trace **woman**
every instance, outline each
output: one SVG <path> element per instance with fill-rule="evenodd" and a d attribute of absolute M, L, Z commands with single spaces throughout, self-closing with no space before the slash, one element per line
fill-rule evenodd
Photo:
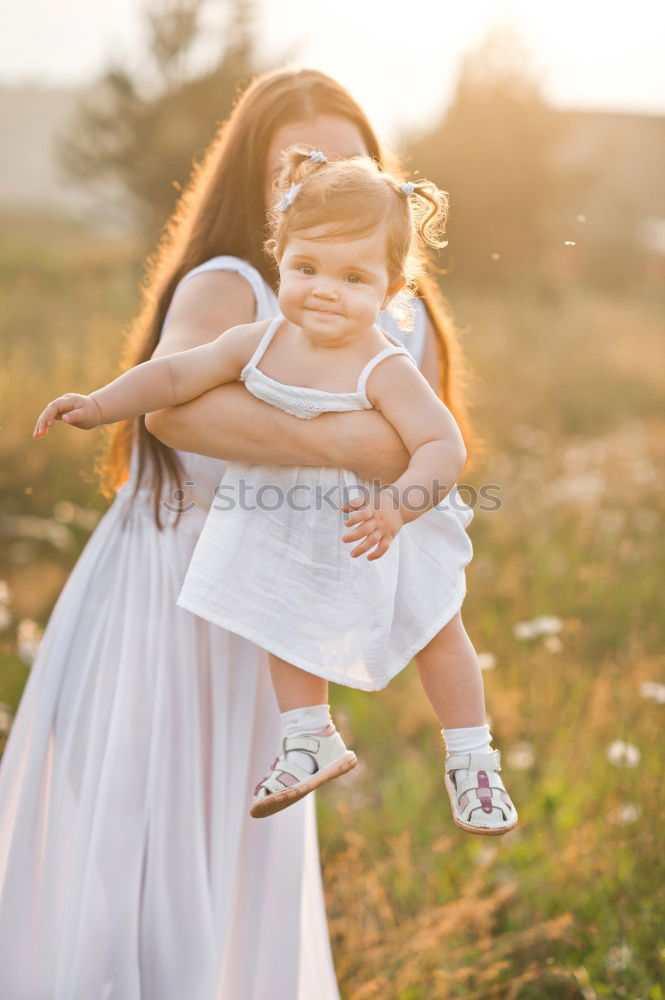
<path fill-rule="evenodd" d="M 264 824 L 249 818 L 247 797 L 252 776 L 264 772 L 280 733 L 265 655 L 248 642 L 175 607 L 179 588 L 226 459 L 271 461 L 352 467 L 367 478 L 395 479 L 409 459 L 397 435 L 378 413 L 334 414 L 310 422 L 276 411 L 237 384 L 221 387 L 182 407 L 149 415 L 145 423 L 120 427 L 112 444 L 107 481 L 121 488 L 60 595 L 24 692 L 0 769 L 0 964 L 4 993 L 13 1000 L 85 1000 L 101 997 L 123 1000 L 301 1000 L 338 998 L 326 926 L 312 796 Z M 367 152 L 381 159 L 381 151 L 365 116 L 343 88 L 322 74 L 306 70 L 269 73 L 250 86 L 191 179 L 149 272 L 144 306 L 135 324 L 129 350 L 132 363 L 202 343 L 237 323 L 264 318 L 277 311 L 272 275 L 260 251 L 267 200 L 281 150 L 296 140 L 348 156 Z M 445 400 L 450 403 L 452 337 L 426 284 L 429 322 L 421 308 L 414 333 L 401 335 L 436 386 L 438 343 Z"/>

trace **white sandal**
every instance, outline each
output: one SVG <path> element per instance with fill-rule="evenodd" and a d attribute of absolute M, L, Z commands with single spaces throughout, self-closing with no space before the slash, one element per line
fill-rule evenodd
<path fill-rule="evenodd" d="M 286 737 L 281 740 L 280 752 L 273 762 L 270 772 L 256 785 L 250 815 L 255 818 L 262 818 L 282 810 L 302 798 L 317 787 L 349 771 L 356 766 L 357 760 L 355 753 L 348 750 L 336 729 L 330 727 L 333 732 Z M 309 773 L 294 762 L 286 759 L 286 752 L 295 750 L 305 752 L 314 759 L 315 773 Z"/>
<path fill-rule="evenodd" d="M 498 772 L 501 768 L 499 750 L 488 753 L 453 754 L 445 760 L 445 785 L 450 799 L 455 825 L 473 834 L 494 836 L 503 834 L 514 828 L 518 821 L 518 814 Z M 470 772 L 469 776 L 457 785 L 453 772 L 463 768 Z"/>

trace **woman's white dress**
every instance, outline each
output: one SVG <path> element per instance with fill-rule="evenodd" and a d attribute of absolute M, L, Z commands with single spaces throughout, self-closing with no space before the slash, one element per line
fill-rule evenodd
<path fill-rule="evenodd" d="M 180 451 L 188 486 L 179 523 L 158 533 L 146 489 L 130 507 L 131 482 L 122 489 L 93 534 L 56 603 L 20 703 L 0 766 L 0 996 L 5 1000 L 317 1000 L 339 999 L 331 956 L 321 882 L 314 795 L 265 821 L 248 817 L 252 788 L 271 760 L 281 731 L 265 654 L 251 642 L 176 607 L 176 599 L 225 463 Z M 254 269 L 235 257 L 221 257 L 207 262 L 182 280 L 208 269 L 229 269 L 244 275 L 255 293 L 257 321 L 277 313 L 276 297 Z M 421 316 L 411 340 L 420 359 L 424 329 Z"/>
<path fill-rule="evenodd" d="M 358 544 L 340 540 L 347 530 L 341 504 L 364 489 L 368 499 L 371 485 L 349 470 L 321 467 L 266 465 L 232 462 L 228 466 L 203 527 L 177 605 L 248 639 L 290 663 L 336 683 L 366 690 L 382 689 L 425 646 L 458 611 L 466 594 L 465 569 L 474 551 L 466 530 L 474 511 L 463 501 L 455 484 L 441 503 L 403 526 L 382 558 L 369 561 L 365 554 L 355 559 L 349 554 Z M 285 321 L 279 313 L 268 327 L 256 351 L 240 375 L 248 390 L 259 398 L 302 419 L 312 419 L 325 412 L 372 409 L 365 387 L 373 369 L 397 353 L 416 361 L 404 346 L 390 346 L 376 353 L 359 374 L 355 391 L 336 393 L 277 382 L 258 367 L 273 338 L 278 337 Z M 414 508 L 423 505 L 423 491 L 413 490 L 409 498 Z"/>

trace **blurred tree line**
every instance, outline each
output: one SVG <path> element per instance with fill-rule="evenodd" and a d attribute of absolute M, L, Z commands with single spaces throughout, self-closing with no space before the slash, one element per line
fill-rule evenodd
<path fill-rule="evenodd" d="M 424 134 L 408 137 L 405 159 L 413 171 L 439 183 L 451 196 L 446 270 L 464 279 L 534 277 L 577 278 L 601 287 L 629 285 L 662 272 L 665 247 L 649 246 L 646 235 L 649 224 L 665 218 L 665 189 L 657 176 L 658 150 L 665 142 L 664 121 L 637 116 L 558 111 L 547 104 L 520 39 L 508 30 L 495 29 L 463 59 L 454 95 L 444 115 Z"/>
<path fill-rule="evenodd" d="M 463 59 L 454 95 L 446 112 L 426 134 L 412 136 L 406 145 L 408 162 L 412 170 L 432 180 L 451 194 L 451 212 L 448 227 L 449 248 L 446 267 L 454 273 L 486 278 L 550 267 L 557 221 L 565 213 L 569 202 L 582 194 L 585 179 L 571 170 L 564 172 L 557 168 L 557 151 L 563 138 L 563 121 L 545 102 L 516 37 L 497 29 Z"/>
<path fill-rule="evenodd" d="M 58 142 L 58 158 L 70 177 L 84 184 L 97 185 L 105 181 L 118 182 L 130 202 L 138 228 L 151 244 L 174 207 L 180 188 L 186 184 L 193 162 L 203 154 L 217 126 L 227 117 L 239 93 L 255 74 L 263 70 L 254 54 L 254 0 L 225 0 L 227 22 L 219 37 L 219 54 L 212 67 L 201 73 L 190 70 L 191 56 L 202 33 L 201 16 L 207 0 L 149 0 L 143 11 L 147 38 L 145 62 L 137 69 L 113 63 L 82 101 L 76 115 Z"/>
<path fill-rule="evenodd" d="M 435 181 L 452 195 L 447 249 L 439 261 L 444 270 L 465 281 L 533 277 L 580 278 L 600 285 L 628 283 L 643 276 L 648 251 L 642 235 L 644 206 L 625 199 L 620 212 L 616 206 L 631 183 L 624 181 L 599 199 L 600 180 L 612 161 L 601 140 L 578 156 L 580 123 L 576 115 L 556 111 L 547 104 L 520 40 L 508 31 L 496 28 L 464 58 L 451 104 L 425 134 L 406 135 L 402 144 L 407 168 Z M 70 176 L 88 185 L 110 178 L 130 197 L 135 219 L 148 245 L 154 242 L 190 172 L 192 162 L 203 153 L 217 125 L 227 117 L 240 90 L 257 73 L 270 67 L 259 65 L 255 50 L 256 19 L 253 0 L 226 0 L 227 23 L 214 66 L 204 72 L 191 70 L 190 58 L 202 33 L 201 14 L 207 0 L 151 0 L 144 12 L 147 31 L 147 56 L 140 70 L 113 65 L 84 100 L 60 144 L 60 158 Z"/>

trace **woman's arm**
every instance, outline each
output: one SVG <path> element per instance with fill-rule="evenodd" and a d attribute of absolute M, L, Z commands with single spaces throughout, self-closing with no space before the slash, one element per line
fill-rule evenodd
<path fill-rule="evenodd" d="M 303 420 L 269 405 L 251 395 L 240 382 L 215 387 L 191 402 L 150 413 L 145 419 L 148 430 L 169 446 L 221 459 L 262 463 L 317 465 L 351 468 L 363 479 L 393 482 L 408 465 L 409 455 L 396 431 L 379 413 L 370 411 L 323 414 L 313 420 Z M 255 306 L 250 285 L 236 273 L 225 271 L 198 274 L 181 286 L 173 297 L 166 328 L 152 358 L 172 354 L 209 341 L 230 326 L 250 322 Z"/>
<path fill-rule="evenodd" d="M 145 424 L 153 434 L 157 428 L 159 440 L 172 447 L 224 460 L 291 465 L 318 465 L 353 469 L 358 476 L 369 481 L 377 477 L 382 483 L 394 481 L 408 465 L 409 455 L 396 431 L 380 413 L 373 411 L 358 411 L 339 413 L 325 413 L 311 420 L 300 419 L 259 400 L 247 391 L 242 383 L 237 382 L 215 388 L 190 403 L 149 414 Z"/>

